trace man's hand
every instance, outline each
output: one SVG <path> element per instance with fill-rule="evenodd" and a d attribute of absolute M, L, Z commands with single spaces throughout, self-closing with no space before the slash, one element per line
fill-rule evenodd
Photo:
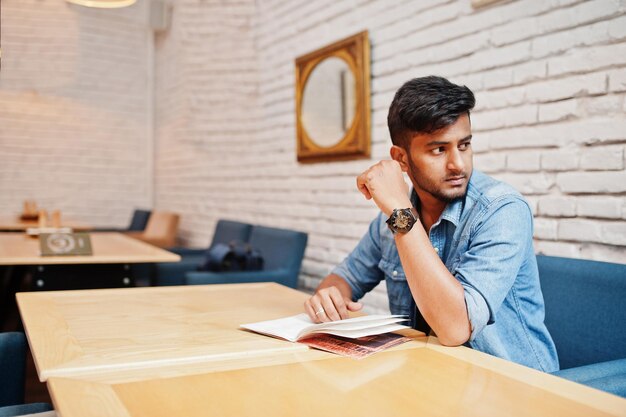
<path fill-rule="evenodd" d="M 408 195 L 410 191 L 403 177 L 402 170 L 399 163 L 394 160 L 383 160 L 374 165 L 357 177 L 357 186 L 359 190 L 368 200 L 372 198 L 382 212 L 389 216 L 394 209 L 411 207 L 411 202 Z"/>
<path fill-rule="evenodd" d="M 348 311 L 357 311 L 362 308 L 362 304 L 358 302 L 354 302 L 344 296 L 336 286 L 330 286 L 320 289 L 309 299 L 304 304 L 305 310 L 311 320 L 315 323 L 334 321 L 349 318 Z"/>

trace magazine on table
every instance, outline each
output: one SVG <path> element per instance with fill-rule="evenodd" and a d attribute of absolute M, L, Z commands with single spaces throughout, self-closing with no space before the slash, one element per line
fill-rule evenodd
<path fill-rule="evenodd" d="M 385 333 L 376 335 L 366 336 L 355 339 L 336 336 L 328 334 L 316 334 L 310 337 L 298 341 L 313 348 L 319 349 L 340 355 L 350 357 L 356 359 L 361 359 L 369 356 L 373 354 L 412 340 L 413 339 L 394 333 Z"/>
<path fill-rule="evenodd" d="M 359 359 L 366 357 L 372 354 L 411 340 L 411 339 L 391 332 L 410 328 L 399 323 L 409 320 L 404 315 L 372 315 L 316 324 L 312 322 L 306 313 L 293 316 L 261 322 L 242 324 L 241 328 L 262 334 L 287 340 L 291 342 L 299 342 L 312 347 L 341 355 Z"/>

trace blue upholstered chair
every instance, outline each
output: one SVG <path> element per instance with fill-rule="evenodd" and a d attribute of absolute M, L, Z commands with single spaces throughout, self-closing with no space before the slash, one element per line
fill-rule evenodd
<path fill-rule="evenodd" d="M 622 396 L 626 396 L 626 265 L 584 260 L 544 256 L 538 255 L 537 259 L 546 312 L 545 322 L 554 340 L 558 352 L 561 369 L 555 375 Z"/>
<path fill-rule="evenodd" d="M 165 263 L 157 264 L 155 268 L 155 276 L 154 281 L 155 285 L 185 285 L 185 273 L 192 271 L 196 271 L 204 262 L 206 257 L 207 249 L 171 248 L 169 250 L 178 254 L 181 256 L 181 261 L 173 263 Z M 227 243 L 233 241 L 239 241 L 244 242 L 248 241 L 252 227 L 250 224 L 227 220 L 219 220 L 216 225 L 212 240 L 209 248 L 218 243 Z"/>
<path fill-rule="evenodd" d="M 131 221 L 126 231 L 143 231 L 146 227 L 151 214 L 151 210 L 147 210 L 135 209 Z"/>
<path fill-rule="evenodd" d="M 0 417 L 10 417 L 36 413 L 52 410 L 51 404 L 43 403 L 38 403 L 24 404 L 25 369 L 26 359 L 26 340 L 23 333 L 11 332 L 0 333 Z"/>
<path fill-rule="evenodd" d="M 250 236 L 249 243 L 252 247 L 260 251 L 264 259 L 264 269 L 260 271 L 220 272 L 188 272 L 185 276 L 188 285 L 237 283 L 264 282 L 273 281 L 292 288 L 297 287 L 299 273 L 307 242 L 307 234 L 302 232 L 261 226 L 253 226 Z"/>
<path fill-rule="evenodd" d="M 150 210 L 135 209 L 132 216 L 130 223 L 127 228 L 96 228 L 92 231 L 107 232 L 119 232 L 136 231 L 136 232 L 145 230 L 146 227 L 151 214 Z"/>

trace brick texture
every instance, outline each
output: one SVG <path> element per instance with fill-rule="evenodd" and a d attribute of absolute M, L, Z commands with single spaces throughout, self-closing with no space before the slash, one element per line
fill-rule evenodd
<path fill-rule="evenodd" d="M 626 262 L 626 175 L 624 153 L 626 145 L 626 5 L 622 0 L 505 1 L 474 10 L 469 1 L 431 0 L 364 0 L 316 1 L 240 0 L 231 1 L 175 0 L 170 29 L 151 38 L 138 20 L 128 17 L 145 5 L 144 0 L 124 12 L 84 11 L 58 1 L 2 0 L 3 67 L 0 76 L 0 192 L 10 197 L 0 200 L 2 210 L 12 209 L 33 192 L 67 204 L 67 209 L 90 220 L 120 222 L 133 205 L 149 202 L 154 183 L 154 206 L 182 213 L 181 242 L 188 246 L 207 246 L 217 219 L 227 218 L 306 231 L 310 236 L 299 284 L 309 291 L 356 245 L 377 209 L 355 189 L 355 176 L 379 159 L 388 157 L 387 109 L 396 89 L 409 78 L 437 73 L 474 89 L 478 104 L 472 115 L 476 167 L 510 183 L 528 197 L 536 217 L 535 250 L 547 254 Z M 316 164 L 297 164 L 295 154 L 295 125 L 294 62 L 297 57 L 367 28 L 371 41 L 372 159 Z M 370 312 L 388 309 L 383 284 L 365 299 Z M 50 167 L 53 173 L 42 180 L 34 168 L 39 166 Z M 145 84 L 150 68 L 154 68 L 154 90 Z M 154 148 L 154 178 L 145 167 L 150 165 Z M 150 63 L 150 41 L 154 48 L 154 67 Z"/>
<path fill-rule="evenodd" d="M 183 237 L 188 245 L 207 245 L 215 220 L 226 217 L 303 230 L 310 235 L 300 286 L 312 290 L 323 276 L 353 248 L 377 210 L 356 191 L 353 178 L 379 158 L 387 158 L 389 145 L 385 113 L 396 89 L 408 78 L 435 73 L 470 86 L 477 95 L 477 106 L 472 118 L 475 137 L 476 167 L 509 182 L 526 194 L 536 211 L 536 248 L 543 253 L 610 260 L 626 254 L 626 247 L 616 235 L 624 228 L 624 156 L 626 121 L 623 113 L 626 72 L 623 4 L 612 1 L 512 2 L 475 10 L 467 2 L 435 1 L 365 1 L 315 2 L 242 1 L 229 5 L 182 0 L 175 7 L 173 28 L 157 45 L 157 204 L 183 213 Z M 295 161 L 294 58 L 364 29 L 369 30 L 372 47 L 372 160 L 301 165 Z M 375 309 L 387 309 L 382 285 L 365 302 Z M 606 208 L 591 201 L 592 194 L 608 203 Z M 582 224 L 589 233 L 575 233 Z M 179 98 L 171 103 L 172 92 Z"/>
<path fill-rule="evenodd" d="M 101 226 L 127 226 L 133 207 L 150 207 L 152 194 L 151 115 L 152 86 L 148 82 L 148 71 L 152 64 L 149 55 L 152 36 L 145 23 L 145 4 L 139 3 L 125 10 L 90 9 L 55 0 L 2 0 L 1 26 L 2 66 L 0 73 L 0 199 L 0 212 L 6 215 L 19 214 L 24 199 L 35 199 L 41 207 L 51 210 L 60 209 L 63 215 Z"/>

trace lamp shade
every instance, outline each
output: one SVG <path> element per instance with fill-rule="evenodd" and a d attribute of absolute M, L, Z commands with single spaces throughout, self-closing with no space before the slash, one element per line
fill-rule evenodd
<path fill-rule="evenodd" d="M 129 6 L 135 3 L 137 0 L 66 0 L 66 2 L 83 6 L 87 7 L 100 8 L 117 8 Z"/>

